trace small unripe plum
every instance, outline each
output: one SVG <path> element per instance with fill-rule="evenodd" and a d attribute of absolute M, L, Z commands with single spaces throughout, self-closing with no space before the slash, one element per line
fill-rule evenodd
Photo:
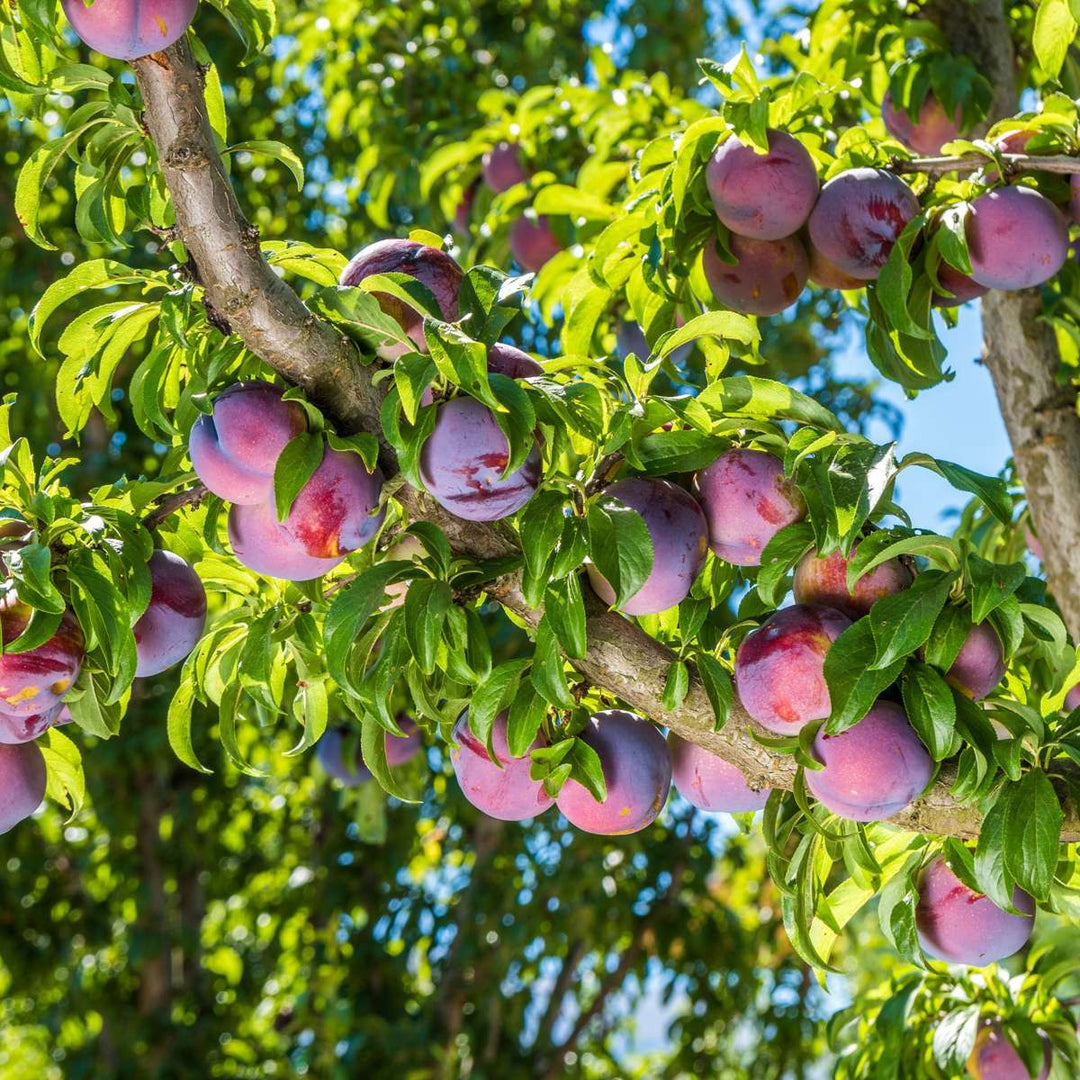
<path fill-rule="evenodd" d="M 792 236 L 774 241 L 755 240 L 731 234 L 729 248 L 738 261 L 733 265 L 722 261 L 713 242 L 707 243 L 702 256 L 703 271 L 713 295 L 728 308 L 741 313 L 762 316 L 777 314 L 793 304 L 806 286 L 809 273 L 809 263 L 806 251 L 798 237 Z"/>
<path fill-rule="evenodd" d="M 836 735 L 826 734 L 823 727 L 816 735 L 813 746 L 815 758 L 825 766 L 822 770 L 806 770 L 805 777 L 808 790 L 829 810 L 847 820 L 864 822 L 885 820 L 904 809 L 920 795 L 930 781 L 934 764 L 900 706 L 880 699 L 855 725 Z"/>
<path fill-rule="evenodd" d="M 855 168 L 839 174 L 825 184 L 809 219 L 809 233 L 812 244 L 838 269 L 864 281 L 876 279 L 887 260 L 894 244 L 906 225 L 919 211 L 918 200 L 906 183 L 893 174 L 881 169 Z"/>
<path fill-rule="evenodd" d="M 1002 645 L 999 637 L 989 622 L 983 622 L 972 627 L 953 664 L 945 675 L 945 679 L 969 698 L 978 701 L 985 697 L 1001 682 L 1006 670 Z"/>
<path fill-rule="evenodd" d="M 440 405 L 434 429 L 421 451 L 419 472 L 426 490 L 443 506 L 456 516 L 467 520 L 492 521 L 507 517 L 523 507 L 535 493 L 541 477 L 541 464 L 538 449 L 534 446 L 523 465 L 503 479 L 502 474 L 509 459 L 509 444 L 490 409 L 475 399 L 462 395 Z"/>
<path fill-rule="evenodd" d="M 762 810 L 766 804 L 770 789 L 764 786 L 759 792 L 749 786 L 744 775 L 738 767 L 700 747 L 671 733 L 668 737 L 668 745 L 672 762 L 673 777 L 676 788 L 683 797 L 698 809 L 709 812 L 744 813 Z"/>
<path fill-rule="evenodd" d="M 983 1028 L 979 1033 L 967 1062 L 967 1071 L 972 1080 L 1048 1080 L 1052 1064 L 1052 1053 L 1049 1041 L 1044 1035 L 1042 1039 L 1044 1049 L 1043 1065 L 1037 1076 L 1032 1077 L 1019 1054 L 996 1024 Z"/>
<path fill-rule="evenodd" d="M 1014 915 L 998 907 L 987 897 L 971 890 L 955 875 L 943 858 L 937 858 L 923 870 L 918 886 L 919 898 L 916 910 L 916 925 L 920 945 L 927 955 L 942 961 L 981 967 L 1006 958 L 1020 950 L 1029 939 L 1034 925 L 1034 903 L 1031 897 L 1017 886 L 1013 893 L 1013 907 L 1024 914 Z"/>
<path fill-rule="evenodd" d="M 528 753 L 520 758 L 511 757 L 507 742 L 507 712 L 500 713 L 494 720 L 491 742 L 498 764 L 492 761 L 483 742 L 477 738 L 468 725 L 467 710 L 458 720 L 453 732 L 453 740 L 457 745 L 451 752 L 451 761 L 462 793 L 471 804 L 489 817 L 507 821 L 519 821 L 538 816 L 555 802 L 544 790 L 542 781 L 535 781 L 530 778 L 531 759 Z M 546 745 L 539 734 L 529 748 L 530 752 Z"/>
<path fill-rule="evenodd" d="M 504 343 L 495 343 L 488 349 L 487 364 L 489 374 L 499 374 L 512 379 L 523 379 L 538 376 L 544 373 L 543 367 L 530 355 L 517 347 Z"/>
<path fill-rule="evenodd" d="M 407 239 L 386 239 L 368 245 L 355 255 L 340 275 L 341 286 L 358 286 L 365 278 L 378 274 L 401 273 L 415 278 L 431 292 L 445 321 L 454 323 L 459 317 L 458 297 L 464 274 L 456 261 L 444 252 L 431 246 Z M 410 339 L 416 350 L 427 353 L 422 314 L 396 296 L 378 292 L 373 294 L 384 312 L 395 320 Z M 386 360 L 392 360 L 409 351 L 409 346 L 402 343 L 391 343 L 377 348 L 377 355 Z"/>
<path fill-rule="evenodd" d="M 556 801 L 559 810 L 568 821 L 583 831 L 601 835 L 625 835 L 639 831 L 653 822 L 664 806 L 670 789 L 672 774 L 671 760 L 666 741 L 658 728 L 637 715 L 619 710 L 608 710 L 594 714 L 586 727 L 578 736 L 596 752 L 600 760 L 607 789 L 607 799 L 601 803 L 582 785 L 575 780 L 567 780 Z"/>
<path fill-rule="evenodd" d="M 68 610 L 62 617 L 56 633 L 45 643 L 23 653 L 4 653 L 0 658 L 0 711 L 10 716 L 30 717 L 53 709 L 78 678 L 84 656 L 84 636 L 73 614 Z M 0 604 L 0 623 L 4 647 L 17 638 L 27 626 L 32 614 L 30 606 L 10 596 Z"/>
<path fill-rule="evenodd" d="M 545 216 L 540 216 L 534 221 L 522 214 L 511 228 L 509 239 L 510 249 L 514 259 L 521 268 L 528 272 L 539 272 L 548 261 L 562 250 L 562 245 L 551 229 Z"/>
<path fill-rule="evenodd" d="M 720 144 L 706 168 L 706 185 L 719 219 L 734 234 L 761 241 L 777 240 L 788 237 L 802 227 L 813 208 L 819 189 L 818 177 L 812 158 L 800 142 L 785 132 L 770 128 L 767 133 L 768 152 L 763 154 L 733 135 Z"/>
<path fill-rule="evenodd" d="M 86 45 L 102 55 L 121 60 L 133 60 L 163 50 L 174 43 L 184 34 L 195 15 L 197 0 L 94 0 L 89 4 L 84 0 L 61 0 L 64 12 L 74 31 Z"/>
<path fill-rule="evenodd" d="M 711 547 L 718 557 L 734 565 L 747 566 L 759 565 L 763 548 L 781 528 L 800 520 L 806 515 L 806 505 L 796 486 L 784 476 L 781 461 L 767 452 L 732 448 L 696 475 L 695 485 L 708 522 Z"/>
<path fill-rule="evenodd" d="M 824 289 L 834 289 L 848 291 L 865 287 L 866 281 L 845 272 L 831 262 L 812 244 L 806 244 L 809 257 L 809 283 Z"/>
<path fill-rule="evenodd" d="M 832 644 L 851 623 L 845 615 L 828 607 L 793 605 L 776 612 L 742 641 L 736 655 L 735 684 L 739 699 L 749 715 L 768 730 L 785 735 L 795 734 L 807 723 L 828 717 L 831 709 L 829 692 L 823 669 L 826 656 Z"/>
<path fill-rule="evenodd" d="M 147 563 L 151 579 L 151 596 L 149 605 L 134 627 L 137 658 L 136 677 L 148 677 L 162 672 L 185 659 L 198 643 L 205 625 L 207 609 L 207 599 L 204 586 L 192 567 L 183 558 L 171 552 L 156 550 Z"/>
<path fill-rule="evenodd" d="M 230 502 L 247 505 L 259 503 L 271 497 L 274 471 L 278 458 L 287 444 L 307 427 L 305 415 L 299 403 L 282 400 L 283 389 L 263 382 L 236 383 L 220 393 L 214 400 L 212 413 L 200 415 L 190 432 L 189 453 L 193 467 L 204 485 L 213 493 Z"/>
<path fill-rule="evenodd" d="M 664 611 L 685 599 L 704 561 L 708 545 L 708 530 L 705 517 L 695 498 L 683 489 L 666 480 L 638 477 L 617 481 L 606 492 L 637 512 L 644 522 L 652 544 L 654 555 L 652 570 L 640 589 L 629 598 L 620 610 L 629 615 L 655 614 Z M 603 601 L 611 606 L 616 600 L 614 590 L 593 564 L 589 562 L 586 569 L 593 588 Z"/>
<path fill-rule="evenodd" d="M 297 581 L 310 580 L 321 577 L 340 564 L 344 557 L 320 558 L 309 555 L 299 543 L 290 536 L 276 519 L 273 505 L 267 502 L 256 505 L 234 505 L 230 511 L 228 521 L 228 535 L 235 557 L 249 569 L 266 576 Z"/>
<path fill-rule="evenodd" d="M 282 526 L 286 534 L 309 556 L 319 559 L 332 559 L 346 555 L 370 541 L 380 526 L 385 513 L 378 508 L 383 476 L 380 471 L 369 472 L 361 456 L 350 451 L 339 451 L 326 446 L 322 461 L 299 492 Z"/>
<path fill-rule="evenodd" d="M 42 713 L 26 716 L 11 716 L 0 713 L 0 744 L 11 745 L 26 743 L 38 738 L 52 727 L 71 721 L 70 712 L 67 713 L 67 720 L 61 720 L 61 713 L 67 706 L 57 705 Z"/>
<path fill-rule="evenodd" d="M 1064 264 L 1068 251 L 1068 228 L 1064 217 L 1052 202 L 1031 188 L 1017 186 L 995 190 L 979 197 L 972 202 L 966 222 L 966 231 L 973 278 L 978 284 L 994 289 L 1015 290 L 1036 286 L 1054 276 Z"/>
<path fill-rule="evenodd" d="M 937 268 L 938 282 L 950 295 L 935 290 L 932 300 L 933 305 L 939 307 L 955 307 L 981 297 L 989 290 L 986 286 L 981 285 L 972 278 L 942 261 Z"/>
<path fill-rule="evenodd" d="M 47 772 L 42 752 L 34 742 L 27 742 L 17 745 L 0 745 L 0 834 L 6 833 L 17 824 L 30 816 L 40 806 L 45 794 Z"/>
<path fill-rule="evenodd" d="M 851 591 L 845 582 L 849 560 L 839 550 L 820 558 L 814 549 L 798 563 L 793 582 L 793 593 L 797 604 L 819 604 L 836 609 L 854 620 L 866 615 L 877 600 L 907 589 L 912 584 L 912 575 L 899 559 L 891 559 L 861 577 Z"/>
<path fill-rule="evenodd" d="M 917 154 L 928 156 L 937 155 L 945 144 L 959 137 L 961 127 L 961 110 L 957 106 L 951 118 L 932 92 L 927 93 L 919 110 L 917 120 L 913 121 L 905 110 L 896 108 L 888 91 L 882 101 L 882 117 L 887 131 L 895 138 Z"/>
<path fill-rule="evenodd" d="M 528 179 L 530 174 L 520 162 L 520 147 L 516 144 L 505 141 L 501 141 L 484 154 L 482 161 L 482 169 L 484 181 L 494 194 L 499 194 Z"/>

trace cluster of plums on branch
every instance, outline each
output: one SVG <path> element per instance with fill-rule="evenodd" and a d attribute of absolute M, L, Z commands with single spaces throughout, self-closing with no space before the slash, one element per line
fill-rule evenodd
<path fill-rule="evenodd" d="M 81 670 L 85 653 L 84 636 L 72 611 L 65 611 L 54 634 L 43 644 L 22 652 L 5 651 L 28 627 L 33 611 L 11 589 L 0 603 L 0 626 L 5 652 L 0 658 L 0 834 L 34 813 L 44 797 L 46 782 L 45 760 L 35 741 L 53 727 L 68 723 L 73 718 L 61 698 L 72 688 Z M 148 563 L 152 591 L 148 606 L 133 627 L 136 651 L 136 678 L 155 675 L 182 661 L 194 648 L 204 630 L 207 608 L 205 588 L 190 564 L 171 552 L 155 550 Z"/>
<path fill-rule="evenodd" d="M 702 253 L 702 269 L 715 298 L 732 310 L 759 316 L 774 315 L 794 303 L 809 281 L 823 288 L 858 289 L 877 278 L 903 229 L 919 212 L 919 201 L 909 186 L 891 171 L 867 167 L 847 169 L 820 186 L 814 162 L 801 142 L 783 131 L 769 128 L 767 153 L 731 135 L 720 144 L 706 167 L 705 180 L 718 219 L 730 232 L 730 259 L 710 240 Z M 1055 204 L 1029 186 L 1005 186 L 978 197 L 970 205 L 965 225 L 972 271 L 968 276 L 943 263 L 939 269 L 935 305 L 951 307 L 982 295 L 990 289 L 1015 290 L 1039 285 L 1060 271 L 1068 252 L 1068 222 Z M 937 153 L 945 142 L 957 137 L 958 128 L 930 95 L 916 122 L 886 99 L 882 112 L 891 133 L 918 153 Z M 1015 153 L 1018 144 L 1015 138 L 1004 149 Z"/>
<path fill-rule="evenodd" d="M 375 536 L 382 519 L 379 503 L 381 475 L 368 469 L 359 454 L 332 449 L 324 440 L 322 459 L 296 497 L 284 521 L 278 521 L 274 493 L 274 471 L 282 452 L 291 440 L 307 429 L 306 415 L 298 403 L 284 399 L 282 389 L 263 382 L 241 382 L 217 395 L 211 413 L 201 415 L 191 429 L 188 451 L 196 473 L 210 491 L 231 503 L 227 529 L 234 554 L 243 565 L 263 575 L 294 580 L 308 580 L 322 576 Z"/>

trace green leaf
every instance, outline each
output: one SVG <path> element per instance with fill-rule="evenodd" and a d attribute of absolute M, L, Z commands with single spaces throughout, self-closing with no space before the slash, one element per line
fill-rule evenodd
<path fill-rule="evenodd" d="M 641 515 L 611 496 L 604 496 L 590 506 L 587 518 L 591 560 L 615 593 L 615 608 L 625 604 L 642 586 L 652 572 L 654 553 L 648 530 Z"/>
<path fill-rule="evenodd" d="M 62 615 L 66 608 L 65 600 L 51 580 L 51 550 L 40 543 L 35 543 L 26 545 L 6 555 L 6 561 L 10 575 L 18 585 L 17 592 L 20 599 L 35 608 L 54 615 Z"/>
<path fill-rule="evenodd" d="M 941 1068 L 959 1070 L 964 1067 L 973 1050 L 980 1026 L 980 1005 L 975 1003 L 948 1013 L 934 1025 L 932 1041 L 932 1052 L 937 1063 Z"/>
<path fill-rule="evenodd" d="M 957 744 L 956 731 L 956 707 L 952 691 L 939 673 L 927 664 L 914 661 L 908 664 L 902 682 L 902 695 L 908 720 L 930 752 L 934 761 L 942 761 L 953 753 Z"/>
<path fill-rule="evenodd" d="M 1060 834 L 1064 816 L 1056 793 L 1049 779 L 1041 769 L 1035 768 L 1026 773 L 1020 781 L 1009 786 L 1004 816 L 1004 856 L 1006 870 L 1018 885 L 1040 902 L 1048 900 L 1060 852 Z"/>
<path fill-rule="evenodd" d="M 912 453 L 905 456 L 898 466 L 902 469 L 915 465 L 926 468 L 941 475 L 956 489 L 976 495 L 998 520 L 1011 528 L 1013 503 L 1005 483 L 1001 478 L 985 476 L 952 462 L 940 460 L 921 453 Z"/>
<path fill-rule="evenodd" d="M 863 718 L 883 691 L 895 681 L 904 667 L 905 658 L 901 657 L 885 667 L 872 666 L 877 655 L 877 648 L 868 618 L 862 618 L 846 629 L 833 643 L 825 657 L 824 672 L 829 689 L 832 710 L 826 726 L 827 733 L 836 734 L 849 728 Z"/>
<path fill-rule="evenodd" d="M 286 520 L 296 498 L 323 460 L 325 452 L 325 444 L 322 436 L 313 432 L 302 432 L 289 441 L 279 456 L 274 469 L 274 492 L 277 520 L 282 523 Z"/>
<path fill-rule="evenodd" d="M 901 870 L 890 879 L 882 890 L 878 903 L 878 917 L 883 934 L 901 956 L 918 965 L 924 966 L 916 932 L 915 915 L 918 897 L 914 882 L 914 874 L 922 859 L 922 852 L 915 852 L 908 859 Z"/>
<path fill-rule="evenodd" d="M 544 595 L 544 605 L 545 617 L 549 622 L 564 652 L 572 659 L 582 659 L 587 652 L 587 622 L 581 585 L 581 577 L 577 574 L 569 574 L 564 578 L 549 584 Z"/>
<path fill-rule="evenodd" d="M 685 662 L 676 658 L 669 665 L 662 694 L 662 704 L 667 711 L 675 712 L 681 707 L 689 688 L 689 672 Z"/>
<path fill-rule="evenodd" d="M 698 397 L 699 402 L 720 415 L 738 415 L 767 420 L 783 419 L 794 420 L 825 430 L 843 431 L 844 427 L 837 417 L 814 400 L 783 383 L 754 376 L 734 376 L 713 381 Z"/>
<path fill-rule="evenodd" d="M 1022 585 L 1027 575 L 1026 567 L 1021 563 L 1003 564 L 991 562 L 972 552 L 967 558 L 967 572 L 971 583 L 972 619 L 973 623 L 981 623 L 999 606 Z"/>
<path fill-rule="evenodd" d="M 1058 79 L 1070 46 L 1076 38 L 1077 21 L 1070 7 L 1069 0 L 1041 0 L 1035 18 L 1032 39 L 1032 46 L 1040 66 L 1050 79 Z"/>
<path fill-rule="evenodd" d="M 304 187 L 304 168 L 302 160 L 287 144 L 274 140 L 252 140 L 235 144 L 222 151 L 223 154 L 249 153 L 255 155 L 268 156 L 284 165 L 292 175 L 299 192 Z"/>
<path fill-rule="evenodd" d="M 521 683 L 510 707 L 507 724 L 507 742 L 509 751 L 512 757 L 521 758 L 528 752 L 539 731 L 548 709 L 547 701 L 538 693 L 530 681 Z"/>
<path fill-rule="evenodd" d="M 611 204 L 589 192 L 563 184 L 554 184 L 541 189 L 535 197 L 533 205 L 538 215 L 554 215 L 585 219 L 587 221 L 613 221 L 622 214 L 621 208 Z"/>
<path fill-rule="evenodd" d="M 470 700 L 468 710 L 468 724 L 475 736 L 490 748 L 492 727 L 497 714 L 512 701 L 516 694 L 519 681 L 524 670 L 532 662 L 530 658 L 507 661 L 492 669 L 491 673 L 477 688 Z"/>
<path fill-rule="evenodd" d="M 983 819 L 975 852 L 974 871 L 981 890 L 994 904 L 1004 909 L 1011 908 L 1014 880 L 1006 869 L 1005 850 L 1005 832 L 1007 808 L 1011 799 L 1010 784 L 999 789 L 995 802 Z"/>
<path fill-rule="evenodd" d="M 695 659 L 696 668 L 713 710 L 715 721 L 714 730 L 720 731 L 727 722 L 733 698 L 733 691 L 731 679 L 727 670 L 712 654 L 703 652 L 698 654 Z"/>
<path fill-rule="evenodd" d="M 388 763 L 386 755 L 386 728 L 373 717 L 365 715 L 362 719 L 361 736 L 361 751 L 364 764 L 387 793 L 404 802 L 417 802 L 400 785 Z"/>
<path fill-rule="evenodd" d="M 605 802 L 607 797 L 607 787 L 601 760 L 596 751 L 584 739 L 576 738 L 570 741 L 572 745 L 568 757 L 571 768 L 569 776 L 582 785 L 599 802 Z"/>
<path fill-rule="evenodd" d="M 564 661 L 559 648 L 559 644 L 546 613 L 537 627 L 533 664 L 531 672 L 531 683 L 540 695 L 551 705 L 565 709 L 572 709 L 576 703 L 570 693 L 566 678 Z"/>
<path fill-rule="evenodd" d="M 869 620 L 877 651 L 873 662 L 875 667 L 885 668 L 911 654 L 927 640 L 947 600 L 956 575 L 932 570 L 928 570 L 918 576 L 910 588 L 877 601 L 871 610 Z"/>
<path fill-rule="evenodd" d="M 191 736 L 192 711 L 195 695 L 195 685 L 192 664 L 190 660 L 185 663 L 180 683 L 169 705 L 167 717 L 167 734 L 170 745 L 179 760 L 193 769 L 209 775 L 212 771 L 203 766 L 195 754 Z M 72 708 L 73 717 L 76 711 Z"/>
<path fill-rule="evenodd" d="M 410 583 L 404 605 L 405 634 L 414 656 L 421 670 L 429 676 L 434 672 L 438 645 L 452 600 L 451 587 L 444 582 L 428 579 L 416 579 Z"/>

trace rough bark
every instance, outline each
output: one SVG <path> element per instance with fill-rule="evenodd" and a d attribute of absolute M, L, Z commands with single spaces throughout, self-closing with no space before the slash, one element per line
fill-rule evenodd
<path fill-rule="evenodd" d="M 257 235 L 244 218 L 226 175 L 207 118 L 201 76 L 183 40 L 166 51 L 133 63 L 145 104 L 144 118 L 173 198 L 178 234 L 195 260 L 207 300 L 251 350 L 288 380 L 301 386 L 342 430 L 380 432 L 378 413 L 381 396 L 354 348 L 333 328 L 312 315 L 292 290 L 275 275 L 260 255 Z M 594 598 L 588 606 L 588 652 L 575 666 L 595 685 L 609 690 L 648 717 L 740 766 L 753 784 L 791 788 L 795 771 L 793 758 L 764 749 L 753 737 L 753 724 L 736 701 L 724 729 L 716 731 L 711 707 L 700 680 L 691 677 L 687 698 L 677 712 L 665 708 L 660 697 L 673 653 L 626 619 L 604 609 Z M 430 520 L 442 528 L 455 552 L 482 560 L 512 556 L 520 552 L 512 527 L 461 521 L 437 506 L 429 496 L 406 485 L 395 493 L 410 518 Z M 950 795 L 947 771 L 926 795 L 893 820 L 898 826 L 937 835 L 977 837 L 982 816 L 976 807 L 958 805 Z M 493 597 L 532 626 L 538 624 L 541 613 L 526 604 L 517 574 L 500 579 L 488 589 Z M 1080 821 L 1070 812 L 1063 839 L 1080 840 Z M 385 472 L 396 473 L 393 460 L 384 446 Z"/>

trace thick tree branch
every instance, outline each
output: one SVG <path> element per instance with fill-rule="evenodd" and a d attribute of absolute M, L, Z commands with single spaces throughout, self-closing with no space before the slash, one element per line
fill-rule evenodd
<path fill-rule="evenodd" d="M 918 158 L 912 159 L 894 158 L 888 167 L 897 173 L 943 174 L 952 172 L 967 173 L 994 166 L 993 162 L 983 155 L 973 155 Z M 1001 160 L 1007 174 L 1014 174 L 1026 171 L 1037 171 L 1064 174 L 1080 173 L 1080 157 L 1065 155 L 1031 155 L 1001 154 Z"/>
<path fill-rule="evenodd" d="M 145 119 L 173 199 L 179 235 L 196 261 L 207 296 L 249 348 L 289 381 L 300 385 L 343 431 L 379 431 L 380 392 L 372 384 L 372 369 L 361 363 L 355 348 L 332 327 L 315 317 L 261 257 L 257 237 L 243 216 L 221 162 L 207 118 L 202 79 L 183 40 L 163 53 L 133 63 L 145 104 Z M 751 721 L 736 701 L 724 729 L 716 732 L 713 713 L 701 682 L 694 677 L 682 706 L 675 712 L 663 706 L 662 691 L 673 652 L 620 615 L 606 611 L 590 592 L 588 603 L 588 651 L 575 665 L 595 685 L 610 691 L 645 715 L 740 766 L 754 784 L 791 788 L 795 771 L 793 758 L 766 749 L 753 738 Z M 427 494 L 405 485 L 395 494 L 411 519 L 427 519 L 442 528 L 455 552 L 484 561 L 520 553 L 513 528 L 459 520 L 437 506 Z M 949 793 L 950 777 L 946 773 L 923 798 L 894 820 L 901 827 L 937 835 L 977 837 L 981 820 L 979 808 L 959 806 Z M 490 595 L 533 627 L 542 615 L 525 602 L 518 574 L 500 579 L 488 588 Z M 1071 812 L 1062 838 L 1080 841 L 1080 820 Z M 388 451 L 384 457 L 387 475 L 397 471 Z"/>

